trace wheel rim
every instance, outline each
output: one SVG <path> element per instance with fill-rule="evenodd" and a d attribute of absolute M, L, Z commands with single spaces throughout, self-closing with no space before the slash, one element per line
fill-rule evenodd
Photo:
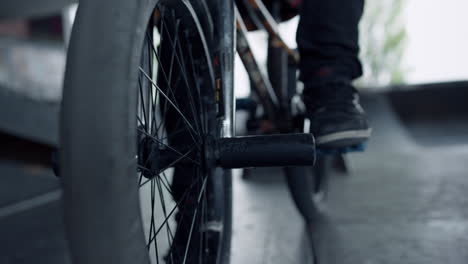
<path fill-rule="evenodd" d="M 146 31 L 138 77 L 137 143 L 138 149 L 138 178 L 140 189 L 140 198 L 143 222 L 147 245 L 152 263 L 217 263 L 219 252 L 219 243 L 223 228 L 207 228 L 222 221 L 216 211 L 218 207 L 212 193 L 214 187 L 210 180 L 213 173 L 213 168 L 209 153 L 212 148 L 211 142 L 217 135 L 212 134 L 216 126 L 216 119 L 211 66 L 202 33 L 194 26 L 198 21 L 191 10 L 190 4 L 183 1 L 166 1 L 162 1 L 157 6 Z"/>

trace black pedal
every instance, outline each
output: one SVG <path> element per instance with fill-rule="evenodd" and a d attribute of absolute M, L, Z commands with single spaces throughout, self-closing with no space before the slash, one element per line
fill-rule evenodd
<path fill-rule="evenodd" d="M 315 145 L 315 141 L 312 134 L 280 134 L 276 135 L 248 136 L 244 137 L 224 138 L 220 139 L 217 144 L 217 160 L 219 165 L 224 168 L 271 167 L 300 166 L 313 166 L 316 158 Z"/>

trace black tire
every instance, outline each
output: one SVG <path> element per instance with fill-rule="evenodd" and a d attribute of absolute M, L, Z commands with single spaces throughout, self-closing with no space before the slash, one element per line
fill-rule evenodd
<path fill-rule="evenodd" d="M 184 0 L 165 1 L 149 0 L 116 0 L 111 3 L 107 1 L 81 1 L 73 30 L 68 53 L 63 99 L 61 133 L 61 174 L 63 178 L 66 228 L 73 262 L 91 264 L 150 263 L 150 255 L 155 253 L 158 260 L 166 253 L 168 263 L 178 263 L 187 258 L 187 263 L 228 263 L 231 231 L 231 185 L 230 172 L 215 168 L 209 154 L 211 143 L 220 137 L 220 126 L 216 108 L 213 72 L 210 68 L 209 36 L 204 36 L 197 16 L 210 17 L 199 13 L 206 9 L 199 8 Z M 148 249 L 157 243 L 149 244 L 143 217 L 145 207 L 141 209 L 137 169 L 140 169 L 140 184 L 148 176 L 152 194 L 165 183 L 161 180 L 163 150 L 181 153 L 192 135 L 187 129 L 182 131 L 175 140 L 170 138 L 189 111 L 193 114 L 185 127 L 198 126 L 197 142 L 192 142 L 195 150 L 187 152 L 178 163 L 169 163 L 168 167 L 174 167 L 173 179 L 178 179 L 189 170 L 191 184 L 173 182 L 167 191 L 171 193 L 178 209 L 177 219 L 162 222 L 168 226 L 170 221 L 179 223 L 169 246 L 170 252 L 179 250 L 174 244 L 177 237 L 183 242 L 185 236 L 180 224 L 185 214 L 192 217 L 187 244 L 199 246 L 197 250 L 185 250 L 182 260 L 174 259 L 166 252 L 149 253 Z M 161 85 L 159 80 L 152 82 L 144 79 L 148 71 L 153 78 L 153 66 L 156 55 L 151 55 L 152 33 L 146 26 L 156 20 L 155 6 L 160 11 L 161 6 L 170 9 L 184 30 L 179 36 L 186 38 L 179 48 L 179 57 L 190 58 L 190 51 L 194 62 L 191 66 L 180 62 L 177 78 L 181 79 L 181 73 L 199 69 L 198 74 L 184 77 L 195 94 L 193 98 L 199 99 L 196 106 L 189 106 L 182 95 L 187 93 L 172 91 L 169 82 L 166 88 L 154 88 Z M 166 132 L 165 138 L 159 137 L 159 130 L 150 129 L 145 132 L 152 120 L 142 122 L 140 109 L 147 101 L 151 97 L 151 111 L 163 113 L 160 118 Z M 138 87 L 146 87 L 150 96 L 140 96 Z M 154 141 L 157 145 L 158 159 L 152 159 Z M 174 195 L 181 188 L 188 188 L 181 198 Z M 171 111 L 172 102 L 187 104 Z M 152 216 L 149 235 L 156 234 Z M 173 211 L 163 210 L 156 213 L 174 216 Z M 193 190 L 198 191 L 195 201 L 189 202 Z M 192 235 L 198 233 L 197 241 L 190 243 Z M 158 59 L 159 65 L 169 65 L 162 59 Z M 157 96 L 152 94 L 155 89 L 159 92 Z M 147 165 L 149 160 L 157 165 Z M 178 87 L 174 80 L 173 87 Z M 153 204 L 151 216 L 155 209 Z"/>
<path fill-rule="evenodd" d="M 297 208 L 300 213 L 305 219 L 307 221 L 313 220 L 319 212 L 320 208 L 320 204 L 324 202 L 327 196 L 328 183 L 328 179 L 331 168 L 330 167 L 331 157 L 324 156 L 317 158 L 315 167 L 289 167 L 285 168 L 286 179 L 290 193 Z"/>

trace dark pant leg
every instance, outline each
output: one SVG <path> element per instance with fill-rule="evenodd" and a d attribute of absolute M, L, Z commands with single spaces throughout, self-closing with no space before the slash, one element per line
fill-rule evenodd
<path fill-rule="evenodd" d="M 363 12 L 364 0 L 303 0 L 300 15 L 300 20 L 297 35 L 297 41 L 299 50 L 301 57 L 300 69 L 301 73 L 301 80 L 305 82 L 322 82 L 327 80 L 338 81 L 350 81 L 362 75 L 362 67 L 358 57 L 359 48 L 358 43 L 358 25 Z"/>

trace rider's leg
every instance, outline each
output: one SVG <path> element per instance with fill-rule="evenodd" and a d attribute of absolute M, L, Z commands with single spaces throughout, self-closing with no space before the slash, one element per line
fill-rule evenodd
<path fill-rule="evenodd" d="M 304 98 L 311 121 L 311 132 L 316 135 L 317 143 L 329 147 L 340 147 L 354 145 L 362 142 L 370 136 L 370 131 L 365 114 L 359 104 L 357 92 L 351 85 L 351 81 L 362 75 L 362 68 L 358 56 L 359 49 L 358 40 L 358 26 L 363 10 L 364 0 L 303 0 L 301 15 L 297 36 L 297 40 L 301 58 L 300 66 L 301 78 L 305 85 Z"/>

